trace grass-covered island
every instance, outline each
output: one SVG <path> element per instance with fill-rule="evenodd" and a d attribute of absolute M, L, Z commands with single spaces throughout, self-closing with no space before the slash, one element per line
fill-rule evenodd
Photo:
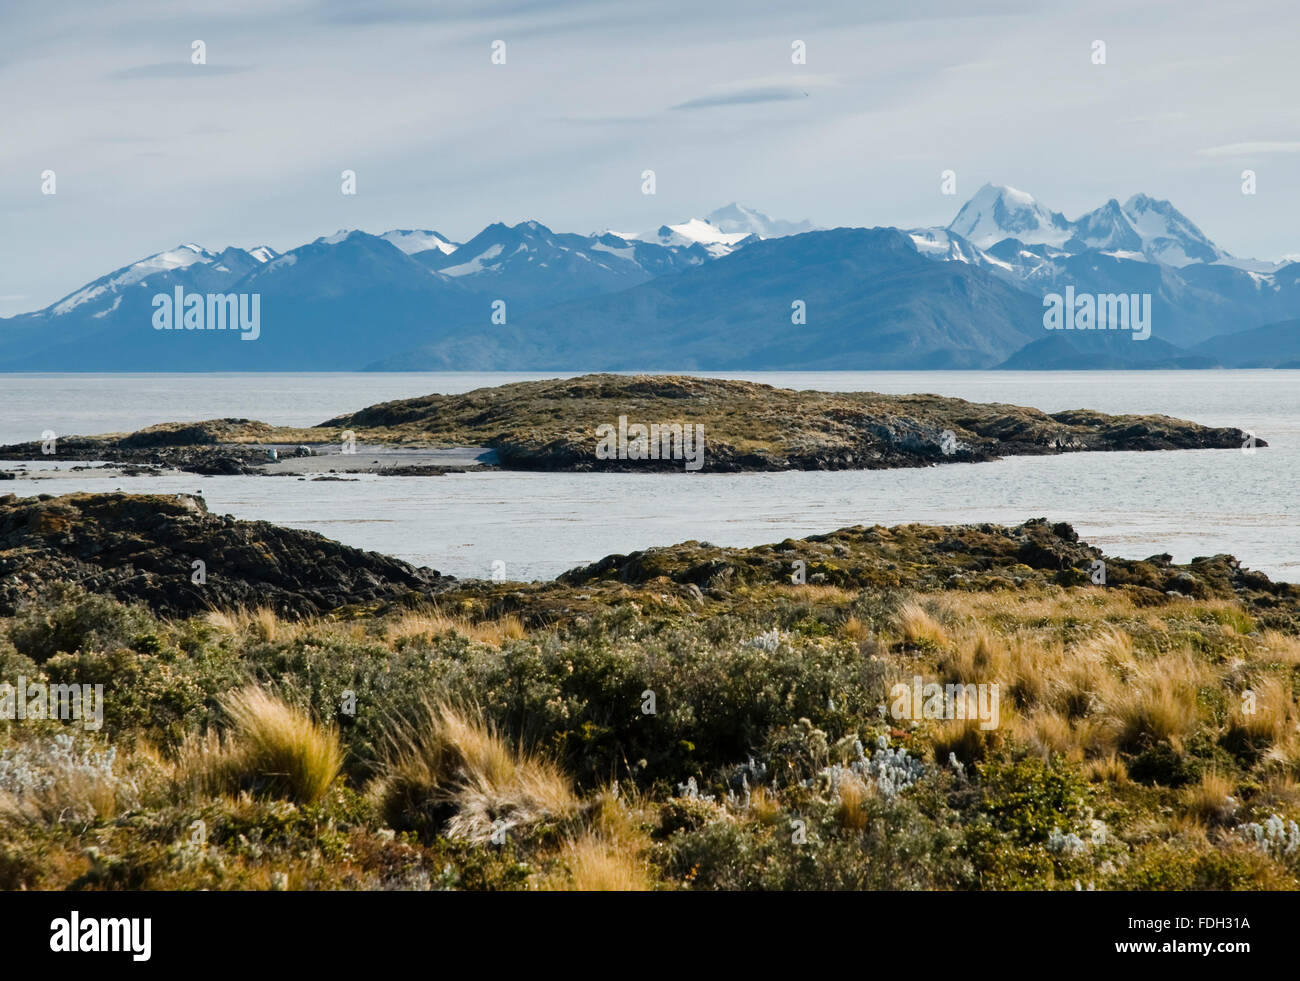
<path fill-rule="evenodd" d="M 876 469 L 991 460 L 1010 455 L 1041 455 L 1085 451 L 1241 448 L 1250 436 L 1239 429 L 1210 427 L 1162 415 L 1110 415 L 1085 409 L 1053 413 L 1007 404 L 982 404 L 945 396 L 797 391 L 755 383 L 684 376 L 592 374 L 569 379 L 521 382 L 454 395 L 434 395 L 380 404 L 306 428 L 290 428 L 242 419 L 160 424 L 131 434 L 68 436 L 0 447 L 0 460 L 98 460 L 140 468 L 171 468 L 203 473 L 299 473 L 304 467 L 294 454 L 328 456 L 328 469 L 372 469 L 419 474 L 445 472 L 436 457 L 413 466 L 373 460 L 364 448 L 386 447 L 412 451 L 473 447 L 485 451 L 482 464 L 510 469 L 558 471 L 685 469 L 711 472 Z M 623 430 L 647 427 L 646 455 L 599 452 L 602 427 L 618 430 L 621 443 L 636 445 Z M 679 428 L 703 440 L 698 466 L 684 467 L 683 455 L 658 451 L 678 447 Z M 285 459 L 268 464 L 271 448 Z"/>
<path fill-rule="evenodd" d="M 1164 555 L 1137 562 L 1100 555 L 1065 525 L 861 528 L 744 550 L 693 542 L 607 559 L 545 583 L 457 581 L 299 531 L 211 515 L 197 498 L 118 495 L 19 498 L 0 497 L 0 884 L 5 889 L 1082 889 L 1295 888 L 1300 882 L 1300 711 L 1300 587 L 1272 582 L 1222 554 L 1176 566 Z M 85 692 L 80 720 L 16 717 Z"/>

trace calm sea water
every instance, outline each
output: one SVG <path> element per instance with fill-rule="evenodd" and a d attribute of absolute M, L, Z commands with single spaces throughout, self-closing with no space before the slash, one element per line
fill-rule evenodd
<path fill-rule="evenodd" d="M 1167 550 L 1179 561 L 1226 551 L 1277 579 L 1300 580 L 1300 371 L 1224 371 L 1220 372 L 766 372 L 721 374 L 800 389 L 930 392 L 978 401 L 1008 402 L 1053 411 L 1083 407 L 1116 413 L 1159 413 L 1254 431 L 1271 445 L 1248 454 L 1239 450 L 1079 454 L 894 471 L 713 475 L 475 473 L 434 478 L 360 476 L 356 482 L 310 482 L 285 478 L 192 476 L 107 480 L 83 473 L 0 485 L 1 492 L 62 494 L 73 490 L 200 491 L 213 511 L 311 529 L 355 546 L 380 551 L 457 576 L 486 576 L 498 560 L 512 579 L 547 578 L 603 555 L 692 539 L 743 547 L 860 524 L 1016 522 L 1039 516 L 1072 522 L 1083 537 L 1112 554 L 1138 558 Z M 61 435 L 134 430 L 157 422 L 233 416 L 304 426 L 377 402 L 437 392 L 453 393 L 556 373 L 211 374 L 0 375 L 0 443 L 36 439 L 47 428 Z"/>

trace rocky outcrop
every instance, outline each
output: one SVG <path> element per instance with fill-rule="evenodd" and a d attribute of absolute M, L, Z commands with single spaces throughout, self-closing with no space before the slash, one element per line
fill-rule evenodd
<path fill-rule="evenodd" d="M 845 528 L 829 534 L 752 548 L 724 548 L 694 541 L 605 558 L 561 575 L 560 582 L 580 588 L 616 582 L 642 588 L 657 582 L 695 588 L 720 599 L 736 591 L 792 582 L 799 576 L 806 583 L 858 590 L 1015 589 L 1030 583 L 1052 583 L 1066 587 L 1098 585 L 1128 593 L 1137 605 L 1156 604 L 1179 598 L 1236 600 L 1279 625 L 1296 621 L 1300 613 L 1300 585 L 1272 581 L 1265 575 L 1246 569 L 1231 555 L 1195 558 L 1187 565 L 1174 565 L 1167 554 L 1136 561 L 1107 556 L 1080 539 L 1072 526 L 1039 518 L 1014 527 L 987 524 L 950 526 L 905 525 Z"/>
<path fill-rule="evenodd" d="M 0 615 L 12 615 L 18 606 L 57 583 L 73 584 L 126 601 L 140 601 L 162 616 L 187 616 L 213 609 L 269 607 L 286 617 L 319 614 L 346 606 L 418 601 L 449 585 L 451 578 L 386 556 L 345 546 L 315 533 L 211 514 L 201 499 L 190 495 L 81 494 L 19 498 L 12 494 L 0 496 Z"/>

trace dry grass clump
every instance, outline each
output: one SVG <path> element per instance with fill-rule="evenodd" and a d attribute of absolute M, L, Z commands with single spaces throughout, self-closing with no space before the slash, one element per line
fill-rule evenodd
<path fill-rule="evenodd" d="M 586 830 L 581 835 L 567 839 L 560 848 L 557 865 L 540 884 L 541 889 L 576 891 L 647 891 L 654 888 L 654 876 L 646 859 L 650 843 L 638 821 L 639 816 L 629 802 L 619 797 L 616 789 L 601 791 L 593 803 Z"/>
<path fill-rule="evenodd" d="M 980 592 L 946 591 L 931 597 L 942 612 L 958 619 L 979 621 L 1009 635 L 1021 627 L 1038 628 L 1059 622 L 1066 618 L 1085 624 L 1103 623 L 1132 617 L 1136 612 L 1131 597 L 1118 590 L 1092 589 L 1083 590 L 1047 587 L 1028 592 Z"/>
<path fill-rule="evenodd" d="M 1127 766 L 1123 759 L 1113 752 L 1104 756 L 1089 760 L 1084 765 L 1084 772 L 1090 782 L 1097 782 L 1113 784 L 1117 786 L 1123 786 L 1130 783 Z"/>
<path fill-rule="evenodd" d="M 1272 773 L 1264 783 L 1261 794 L 1251 802 L 1262 809 L 1269 809 L 1280 812 L 1294 812 L 1300 810 L 1300 782 L 1291 773 Z"/>
<path fill-rule="evenodd" d="M 1107 623 L 1080 645 L 1080 649 L 1087 652 L 1102 664 L 1119 672 L 1122 678 L 1137 662 L 1135 641 L 1131 633 L 1122 627 Z"/>
<path fill-rule="evenodd" d="M 1109 707 L 1109 714 L 1114 724 L 1117 742 L 1121 748 L 1132 751 L 1140 749 L 1145 739 L 1156 742 L 1169 741 L 1175 744 L 1196 727 L 1197 709 L 1194 692 L 1179 686 L 1171 679 L 1155 674 L 1149 674 L 1122 690 Z"/>
<path fill-rule="evenodd" d="M 214 733 L 193 738 L 183 745 L 177 763 L 178 781 L 210 795 L 229 794 L 245 791 L 288 799 L 300 804 L 316 803 L 323 797 L 338 774 L 344 758 L 337 733 L 254 685 L 223 696 L 221 703 L 231 725 L 224 741 Z"/>
<path fill-rule="evenodd" d="M 1232 739 L 1261 749 L 1266 745 L 1286 738 L 1296 728 L 1297 711 L 1290 681 L 1277 676 L 1266 676 L 1235 697 L 1228 721 L 1228 736 Z"/>
<path fill-rule="evenodd" d="M 1294 726 L 1286 726 L 1270 747 L 1264 752 L 1263 757 L 1270 769 L 1281 771 L 1281 776 L 1300 776 L 1300 729 Z"/>
<path fill-rule="evenodd" d="M 504 738 L 479 715 L 443 703 L 426 704 L 419 718 L 412 724 L 389 727 L 381 775 L 372 789 L 382 813 L 391 826 L 481 843 L 490 842 L 495 834 L 573 813 L 578 803 L 567 778 L 554 763 L 507 744 Z"/>
<path fill-rule="evenodd" d="M 865 806 L 867 799 L 871 792 L 863 780 L 856 775 L 850 775 L 841 780 L 836 788 L 838 803 L 836 810 L 836 819 L 843 828 L 856 831 L 864 830 L 869 822 L 869 816 Z"/>
<path fill-rule="evenodd" d="M 759 823 L 770 826 L 780 823 L 785 818 L 785 812 L 779 800 L 769 792 L 768 788 L 759 785 L 751 790 L 749 813 Z"/>
<path fill-rule="evenodd" d="M 497 646 L 526 636 L 526 629 L 518 617 L 511 615 L 494 620 L 474 621 L 464 617 L 449 616 L 437 609 L 401 613 L 378 622 L 377 630 L 382 641 L 391 647 L 412 641 L 433 641 L 447 634 L 456 633 L 475 641 Z M 286 642 L 305 636 L 310 632 L 359 642 L 366 639 L 366 628 L 363 623 L 325 619 L 287 620 L 281 618 L 269 607 L 209 611 L 205 617 L 207 623 L 234 636 L 250 637 L 261 642 Z"/>
<path fill-rule="evenodd" d="M 998 729 L 984 730 L 977 718 L 943 720 L 938 726 L 931 739 L 935 762 L 940 765 L 947 765 L 950 753 L 954 754 L 960 763 L 967 764 L 984 759 L 989 750 L 999 745 L 1001 741 Z M 1001 719 L 1000 726 L 1006 726 L 1008 715 L 1007 706 L 1000 706 Z"/>
<path fill-rule="evenodd" d="M 1235 786 L 1230 779 L 1214 771 L 1203 773 L 1199 782 L 1184 789 L 1182 796 L 1185 813 L 1194 820 L 1205 825 L 1225 824 L 1230 820 L 1237 808 L 1237 801 L 1231 796 Z"/>
<path fill-rule="evenodd" d="M 874 636 L 871 627 L 856 616 L 850 616 L 842 626 L 842 631 L 846 639 L 861 646 L 870 642 Z"/>
<path fill-rule="evenodd" d="M 463 618 L 448 616 L 436 610 L 406 613 L 385 623 L 383 629 L 383 640 L 391 646 L 406 641 L 431 640 L 450 633 L 457 633 L 471 640 L 498 646 L 508 641 L 521 639 L 526 636 L 526 631 L 521 621 L 515 616 L 507 616 L 501 619 L 476 622 Z"/>
<path fill-rule="evenodd" d="M 1166 615 L 1196 620 L 1210 620 L 1218 624 L 1231 634 L 1244 635 L 1254 633 L 1257 628 L 1256 620 L 1235 601 L 1228 599 L 1175 599 L 1166 607 Z"/>
<path fill-rule="evenodd" d="M 542 883 L 542 888 L 549 890 L 584 891 L 648 891 L 653 888 L 651 876 L 645 862 L 638 855 L 628 852 L 620 843 L 607 840 L 598 835 L 589 833 L 563 844 L 559 855 L 560 869 Z"/>
<path fill-rule="evenodd" d="M 790 586 L 785 592 L 788 597 L 797 602 L 802 602 L 824 607 L 829 606 L 843 606 L 853 601 L 858 596 L 856 592 L 832 585 L 811 583 Z"/>
<path fill-rule="evenodd" d="M 1002 638 L 983 626 L 979 626 L 972 630 L 964 630 L 958 633 L 952 649 L 946 652 L 938 664 L 943 681 L 949 683 L 970 684 L 988 683 L 1005 673 L 1007 663 L 1006 646 Z"/>
<path fill-rule="evenodd" d="M 1300 637 L 1283 634 L 1276 631 L 1270 630 L 1265 632 L 1259 637 L 1262 648 L 1260 659 L 1265 662 L 1285 667 L 1295 667 L 1300 666 Z"/>
<path fill-rule="evenodd" d="M 914 601 L 908 601 L 900 607 L 896 615 L 896 626 L 902 639 L 907 646 L 922 647 L 946 647 L 949 643 L 948 634 L 935 618 L 918 603 Z"/>
<path fill-rule="evenodd" d="M 282 620 L 275 611 L 269 607 L 241 608 L 209 611 L 205 618 L 207 623 L 227 633 L 251 636 L 263 642 L 270 642 L 288 640 L 298 635 L 303 626 L 300 622 Z"/>

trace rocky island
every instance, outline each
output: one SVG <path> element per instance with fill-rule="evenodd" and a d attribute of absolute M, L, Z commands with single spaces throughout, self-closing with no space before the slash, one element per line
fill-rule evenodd
<path fill-rule="evenodd" d="M 941 396 L 799 391 L 750 382 L 668 375 L 593 374 L 567 379 L 521 382 L 454 395 L 433 395 L 379 404 L 305 428 L 280 427 L 243 418 L 158 425 L 134 433 L 61 437 L 52 447 L 35 442 L 0 447 L 0 460 L 99 460 L 129 467 L 176 469 L 200 473 L 299 473 L 325 470 L 428 474 L 478 467 L 549 471 L 644 470 L 727 472 L 799 470 L 878 469 L 993 460 L 1005 456 L 1097 451 L 1241 448 L 1250 436 L 1239 429 L 1210 427 L 1162 415 L 1109 415 L 1085 409 L 1051 413 L 1009 404 L 985 404 Z M 602 429 L 618 429 L 623 446 L 636 446 L 635 427 L 645 427 L 641 452 L 598 453 Z M 699 433 L 700 467 L 684 467 L 681 432 Z"/>

